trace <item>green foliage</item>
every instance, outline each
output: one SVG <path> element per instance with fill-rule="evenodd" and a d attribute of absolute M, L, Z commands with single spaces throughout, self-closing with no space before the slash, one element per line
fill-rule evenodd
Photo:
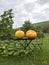
<path fill-rule="evenodd" d="M 29 21 L 25 21 L 25 22 L 22 26 L 22 30 L 25 32 L 30 29 L 33 29 L 33 27 L 32 23 L 28 20 Z"/>
<path fill-rule="evenodd" d="M 12 19 L 13 17 L 12 9 L 11 9 L 7 11 L 3 11 L 5 12 L 0 16 L 0 38 L 5 38 L 6 36 L 6 38 L 11 36 L 12 27 L 13 21 Z"/>
<path fill-rule="evenodd" d="M 49 21 L 46 21 L 42 22 L 34 24 L 33 25 L 36 30 L 40 30 L 44 32 L 45 33 L 49 33 Z"/>
<path fill-rule="evenodd" d="M 41 51 L 37 50 L 34 51 L 36 52 L 32 51 L 33 53 L 28 54 L 24 56 L 25 55 L 21 56 L 17 56 L 19 55 L 15 56 L 8 56 L 3 55 L 2 57 L 0 54 L 0 65 L 12 65 L 10 64 L 15 65 L 49 65 L 49 34 L 46 34 L 44 38 L 44 41 L 42 47 L 42 51 L 40 50 Z M 9 55 L 12 54 L 13 52 L 12 50 L 10 54 L 10 52 L 9 50 Z M 11 42 L 9 43 L 10 46 L 10 43 L 11 43 L 12 46 L 13 44 Z M 11 46 L 8 47 L 9 48 Z M 33 41 L 32 42 L 33 44 Z M 3 42 L 2 41 L 2 43 L 3 43 Z M 6 50 L 6 52 L 7 52 L 7 51 Z M 19 52 L 18 51 L 18 53 L 19 53 Z M 16 54 L 16 53 L 15 52 L 15 54 Z"/>

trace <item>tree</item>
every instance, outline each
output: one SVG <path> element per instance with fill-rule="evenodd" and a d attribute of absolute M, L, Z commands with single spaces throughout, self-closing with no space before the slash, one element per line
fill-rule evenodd
<path fill-rule="evenodd" d="M 6 37 L 7 38 L 11 36 L 12 25 L 13 23 L 13 18 L 12 20 L 13 16 L 12 9 L 11 9 L 7 11 L 3 11 L 5 12 L 0 16 L 0 38 L 5 38 Z"/>
<path fill-rule="evenodd" d="M 25 32 L 30 29 L 33 29 L 33 27 L 32 23 L 28 20 L 29 21 L 25 21 L 25 22 L 22 26 L 22 30 Z"/>

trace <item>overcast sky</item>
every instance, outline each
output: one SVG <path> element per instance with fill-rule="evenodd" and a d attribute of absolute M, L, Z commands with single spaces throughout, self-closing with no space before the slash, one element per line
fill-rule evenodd
<path fill-rule="evenodd" d="M 13 10 L 14 16 L 14 20 L 13 18 L 14 22 L 13 28 L 14 26 L 14 28 L 22 26 L 22 24 L 23 24 L 25 20 L 29 20 L 33 23 L 39 22 L 47 20 L 49 20 L 49 0 L 0 0 L 0 14 L 1 14 L 5 11 L 12 8 Z"/>

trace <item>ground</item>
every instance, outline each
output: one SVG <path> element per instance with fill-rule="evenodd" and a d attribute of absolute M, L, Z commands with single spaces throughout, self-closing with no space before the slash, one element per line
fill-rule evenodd
<path fill-rule="evenodd" d="M 49 34 L 47 34 L 46 36 L 45 34 L 43 45 L 42 46 L 42 50 L 39 51 L 35 50 L 37 51 L 33 54 L 34 53 L 26 55 L 21 57 L 19 56 L 7 56 L 9 57 L 1 56 L 0 54 L 0 65 L 49 65 Z"/>

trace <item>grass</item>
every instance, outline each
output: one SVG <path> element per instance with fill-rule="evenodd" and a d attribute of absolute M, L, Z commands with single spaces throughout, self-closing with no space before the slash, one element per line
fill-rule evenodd
<path fill-rule="evenodd" d="M 49 65 L 49 35 L 45 35 L 44 42 L 42 46 L 42 51 L 35 50 L 36 52 L 34 52 L 34 54 L 33 53 L 32 54 L 29 54 L 21 57 L 20 56 L 8 56 L 8 57 L 5 57 L 5 56 L 0 56 L 0 65 Z M 33 56 L 33 55 L 35 55 Z"/>

